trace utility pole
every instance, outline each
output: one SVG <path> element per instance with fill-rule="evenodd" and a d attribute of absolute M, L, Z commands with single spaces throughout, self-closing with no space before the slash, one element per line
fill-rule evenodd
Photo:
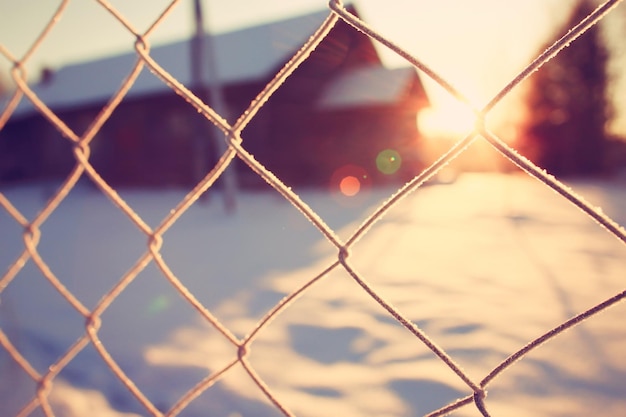
<path fill-rule="evenodd" d="M 194 0 L 194 11 L 195 33 L 192 41 L 191 60 L 192 81 L 199 98 L 206 103 L 224 118 L 228 118 L 227 110 L 217 69 L 217 59 L 212 35 L 205 30 L 201 0 Z M 237 188 L 235 165 L 233 160 L 223 173 L 221 179 L 223 190 L 224 205 L 227 213 L 233 213 L 236 208 L 236 186 Z M 197 167 L 203 174 L 207 172 L 207 158 L 210 145 L 207 141 L 206 135 L 202 135 L 203 129 L 198 131 L 198 139 L 204 143 L 197 145 L 201 153 L 195 157 L 202 160 L 196 161 Z M 220 157 L 227 149 L 224 133 L 218 127 L 213 125 L 213 139 L 216 151 Z M 205 62 L 207 66 L 206 71 L 203 71 Z"/>

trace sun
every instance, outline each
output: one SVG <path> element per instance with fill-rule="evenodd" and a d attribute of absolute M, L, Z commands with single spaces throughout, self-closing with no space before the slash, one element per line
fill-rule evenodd
<path fill-rule="evenodd" d="M 444 137 L 448 138 L 452 136 L 456 137 L 465 135 L 471 132 L 474 128 L 476 121 L 476 116 L 472 110 L 466 105 L 457 101 L 450 100 L 422 110 L 418 115 L 418 125 L 421 132 L 429 137 Z"/>
<path fill-rule="evenodd" d="M 430 164 L 437 160 L 471 132 L 477 132 L 481 137 L 484 132 L 482 128 L 477 131 L 477 121 L 479 117 L 470 106 L 451 99 L 433 102 L 431 107 L 424 109 L 418 114 L 417 121 L 421 139 L 418 143 L 419 151 L 424 162 Z M 508 160 L 494 150 L 492 145 L 486 140 L 475 140 L 461 154 L 454 158 L 454 172 L 498 171 L 510 169 Z M 491 131 L 503 135 L 503 140 L 510 144 L 518 140 L 518 128 L 523 112 L 518 101 L 509 101 L 493 111 L 489 112 L 489 118 L 484 117 L 485 127 Z"/>

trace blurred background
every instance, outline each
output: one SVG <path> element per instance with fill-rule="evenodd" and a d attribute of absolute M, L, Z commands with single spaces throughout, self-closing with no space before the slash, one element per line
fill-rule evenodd
<path fill-rule="evenodd" d="M 208 377 L 220 374 L 219 381 L 192 401 L 181 416 L 272 417 L 283 415 L 237 361 L 239 342 L 264 323 L 248 344 L 247 360 L 284 406 L 300 416 L 337 415 L 348 417 L 422 415 L 472 394 L 472 389 L 356 282 L 356 274 L 450 355 L 472 381 L 480 381 L 510 355 L 578 313 L 624 293 L 625 245 L 562 197 L 523 173 L 479 138 L 425 186 L 393 204 L 350 248 L 351 274 L 338 263 L 338 249 L 401 187 L 474 129 L 471 109 L 394 53 L 340 21 L 304 63 L 277 90 L 242 131 L 243 147 L 301 197 L 307 217 L 239 160 L 209 192 L 224 197 L 226 210 L 210 196 L 177 213 L 188 192 L 210 171 L 225 148 L 222 133 L 145 66 L 117 108 L 89 141 L 90 163 L 117 194 L 95 188 L 87 175 L 67 184 L 59 201 L 51 200 L 77 165 L 72 140 L 79 141 L 137 63 L 136 36 L 96 1 L 73 0 L 36 50 L 28 51 L 61 2 L 0 1 L 0 110 L 19 92 L 15 78 L 23 77 L 37 97 L 59 117 L 56 127 L 27 98 L 0 116 L 0 272 L 0 415 L 42 415 L 41 398 L 60 416 L 133 417 L 146 414 L 147 409 L 100 357 L 104 348 L 159 412 L 165 413 Z M 488 114 L 487 127 L 518 151 L 566 183 L 619 223 L 626 223 L 626 70 L 626 7 L 623 3 L 509 94 Z M 495 0 L 356 0 L 347 8 L 454 85 L 476 109 L 482 107 L 547 47 L 598 6 L 599 1 L 534 0 L 507 2 Z M 329 15 L 326 0 L 194 1 L 181 1 L 147 37 L 153 61 L 232 123 Z M 626 340 L 623 303 L 585 321 L 524 356 L 490 383 L 487 403 L 494 416 L 622 416 L 626 407 Z M 147 31 L 170 2 L 161 0 L 121 1 L 110 2 L 138 34 Z M 85 339 L 85 316 L 104 303 L 96 344 Z M 306 289 L 293 304 L 264 321 L 276 305 L 305 285 Z M 231 338 L 190 303 L 189 292 L 232 334 Z M 470 405 L 454 415 L 476 417 L 480 413 Z M 73 307 L 59 290 L 63 285 L 76 299 Z M 312 224 L 311 217 L 328 226 L 330 237 Z M 121 198 L 146 224 L 121 209 Z M 180 216 L 164 230 L 159 227 L 173 213 Z M 146 245 L 163 242 L 152 258 Z M 83 349 L 69 350 L 79 339 L 86 342 Z M 123 279 L 127 285 L 119 294 L 112 291 Z M 65 138 L 57 127 L 68 125 Z"/>

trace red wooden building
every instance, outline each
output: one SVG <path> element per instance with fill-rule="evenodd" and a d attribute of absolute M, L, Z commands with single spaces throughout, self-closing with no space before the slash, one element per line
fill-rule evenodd
<path fill-rule="evenodd" d="M 341 167 L 355 169 L 373 181 L 404 181 L 419 172 L 417 113 L 429 103 L 417 73 L 413 68 L 388 69 L 384 67 L 371 39 L 340 21 L 312 54 L 277 91 L 243 132 L 243 145 L 259 161 L 289 185 L 327 185 Z M 90 161 L 106 181 L 115 186 L 188 186 L 194 184 L 207 173 L 219 156 L 210 137 L 215 131 L 193 108 L 145 68 L 126 97 L 93 140 Z M 267 83 L 312 34 L 329 13 L 325 11 L 217 35 L 213 39 L 217 81 L 221 84 L 230 122 L 235 121 Z M 136 60 L 134 50 L 126 54 L 66 66 L 48 74 L 32 90 L 77 134 L 82 134 L 128 73 Z M 51 178 L 64 178 L 75 164 L 70 143 L 24 98 L 0 135 L 0 183 Z M 202 86 L 194 85 L 191 70 L 192 39 L 151 48 L 150 55 L 162 66 L 188 88 L 203 94 Z M 238 159 L 238 182 L 246 187 L 263 181 Z"/>

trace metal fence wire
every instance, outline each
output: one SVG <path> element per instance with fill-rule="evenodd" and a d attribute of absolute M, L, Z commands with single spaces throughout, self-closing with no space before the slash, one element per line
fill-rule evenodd
<path fill-rule="evenodd" d="M 327 18 L 314 34 L 274 77 L 232 125 L 160 66 L 150 55 L 150 36 L 179 1 L 173 1 L 145 33 L 139 33 L 126 18 L 105 0 L 98 0 L 99 4 L 122 24 L 135 37 L 136 63 L 117 92 L 82 135 L 69 128 L 26 84 L 24 67 L 62 15 L 69 1 L 62 3 L 45 29 L 23 57 L 17 59 L 1 44 L 0 53 L 13 63 L 12 76 L 18 88 L 0 115 L 0 129 L 7 123 L 20 100 L 29 99 L 36 108 L 72 145 L 76 164 L 73 170 L 39 213 L 32 220 L 23 215 L 4 194 L 0 193 L 0 204 L 23 229 L 24 250 L 0 279 L 0 296 L 30 259 L 45 277 L 86 322 L 84 334 L 42 374 L 27 360 L 4 330 L 0 327 L 0 345 L 36 384 L 32 399 L 19 411 L 18 416 L 27 416 L 40 408 L 47 417 L 54 415 L 48 396 L 59 373 L 89 344 L 96 349 L 103 361 L 152 416 L 175 416 L 185 409 L 191 402 L 236 367 L 242 367 L 249 377 L 279 411 L 286 416 L 294 415 L 283 402 L 261 378 L 249 361 L 249 352 L 258 334 L 314 284 L 333 270 L 343 268 L 360 287 L 420 342 L 429 349 L 468 386 L 470 394 L 433 412 L 429 416 L 443 415 L 472 404 L 485 416 L 489 416 L 487 388 L 504 371 L 530 351 L 622 300 L 626 297 L 626 291 L 620 292 L 541 335 L 513 353 L 479 380 L 472 378 L 426 333 L 376 292 L 363 276 L 354 269 L 349 257 L 353 245 L 379 220 L 404 197 L 418 188 L 464 151 L 474 141 L 483 140 L 527 173 L 558 193 L 592 218 L 615 237 L 626 244 L 626 230 L 543 170 L 522 156 L 490 130 L 484 119 L 510 91 L 601 19 L 621 2 L 612 0 L 605 2 L 535 59 L 482 108 L 475 111 L 476 124 L 473 132 L 458 141 L 439 159 L 401 188 L 385 202 L 345 241 L 296 194 L 276 176 L 260 164 L 247 150 L 241 133 L 267 101 L 326 36 L 340 19 L 396 52 L 458 100 L 469 103 L 465 97 L 441 76 L 363 21 L 348 12 L 340 0 L 330 0 Z M 274 305 L 247 336 L 239 338 L 212 314 L 172 272 L 160 254 L 164 234 L 199 197 L 213 185 L 235 158 L 239 158 L 301 212 L 336 248 L 336 260 L 321 273 Z M 224 132 L 227 148 L 216 165 L 184 198 L 155 229 L 151 228 L 99 174 L 90 163 L 90 146 L 94 137 L 124 98 L 145 65 L 206 118 Z M 231 344 L 235 358 L 227 365 L 205 377 L 166 412 L 162 412 L 127 375 L 107 349 L 99 334 L 103 313 L 149 263 L 154 263 L 180 295 L 204 317 Z M 38 251 L 42 226 L 83 176 L 88 176 L 97 186 L 148 238 L 149 243 L 145 252 L 111 290 L 105 294 L 95 308 L 89 309 L 55 276 Z"/>

